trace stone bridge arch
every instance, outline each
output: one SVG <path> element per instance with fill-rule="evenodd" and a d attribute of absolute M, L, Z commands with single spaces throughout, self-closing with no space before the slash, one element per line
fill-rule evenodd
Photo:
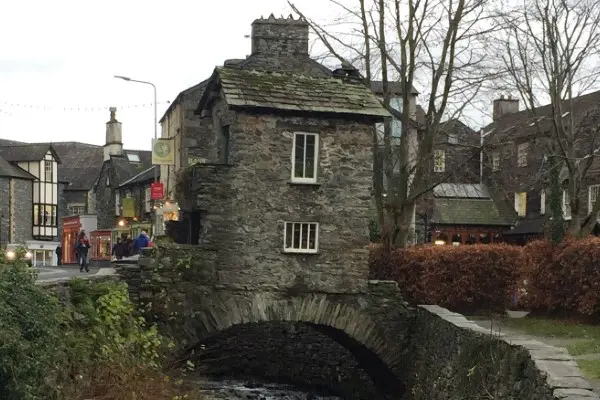
<path fill-rule="evenodd" d="M 362 368 L 379 388 L 392 394 L 388 398 L 401 398 L 406 388 L 406 359 L 409 348 L 408 330 L 410 326 L 408 310 L 399 303 L 383 296 L 375 296 L 371 293 L 356 294 L 300 293 L 292 295 L 276 291 L 252 292 L 220 290 L 207 292 L 195 296 L 193 303 L 195 307 L 188 316 L 192 321 L 195 337 L 194 341 L 199 344 L 205 339 L 240 325 L 280 322 L 308 324 L 342 346 L 351 353 Z M 379 285 L 395 289 L 395 284 L 379 283 Z M 370 287 L 375 287 L 378 283 L 372 283 Z"/>

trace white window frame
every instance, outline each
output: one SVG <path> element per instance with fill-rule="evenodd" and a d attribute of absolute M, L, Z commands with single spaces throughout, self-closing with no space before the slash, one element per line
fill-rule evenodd
<path fill-rule="evenodd" d="M 52 160 L 48 159 L 44 159 L 44 181 L 47 182 L 53 182 L 53 164 Z"/>
<path fill-rule="evenodd" d="M 437 173 L 444 173 L 445 171 L 446 162 L 445 157 L 445 150 L 441 149 L 439 149 L 434 151 L 434 172 Z M 441 161 L 441 165 L 438 165 L 438 159 L 442 160 Z"/>
<path fill-rule="evenodd" d="M 283 229 L 283 251 L 287 253 L 292 253 L 313 254 L 317 253 L 319 248 L 319 222 L 295 221 L 285 221 Z M 313 225 L 315 226 L 315 233 L 314 248 L 299 248 L 293 247 L 294 236 L 293 235 L 295 231 L 295 225 L 301 225 L 301 230 L 300 243 L 302 243 L 302 234 L 303 232 L 302 225 L 307 225 L 308 231 L 307 242 L 306 240 L 307 246 L 310 241 L 310 226 Z M 293 225 L 291 228 L 292 233 L 291 244 L 292 247 L 288 247 L 288 243 L 287 230 L 289 224 Z"/>
<path fill-rule="evenodd" d="M 151 212 L 152 208 L 151 191 L 151 187 L 146 187 L 145 190 L 144 198 L 145 204 L 145 212 Z"/>
<path fill-rule="evenodd" d="M 319 134 L 315 133 L 307 132 L 294 132 L 292 147 L 291 164 L 291 182 L 298 183 L 317 183 L 318 174 L 319 156 Z M 295 176 L 296 140 L 300 136 L 314 136 L 315 142 L 313 174 L 313 178 L 299 177 Z M 304 155 L 304 175 L 306 175 L 306 150 L 304 150 L 305 154 Z"/>
<path fill-rule="evenodd" d="M 81 203 L 71 203 L 67 205 L 68 214 L 72 216 L 85 214 L 85 204 Z M 79 212 L 74 212 L 76 210 Z"/>
<path fill-rule="evenodd" d="M 517 145 L 517 163 L 518 167 L 527 167 L 528 165 L 529 142 L 525 142 Z"/>
<path fill-rule="evenodd" d="M 570 220 L 572 217 L 572 211 L 570 205 L 570 198 L 568 192 L 568 190 L 564 189 L 566 190 L 563 190 L 562 200 L 562 204 L 563 218 L 566 220 Z"/>
<path fill-rule="evenodd" d="M 597 184 L 593 185 L 589 185 L 588 188 L 588 215 L 592 210 L 594 206 L 595 200 L 596 202 L 599 194 L 600 196 L 600 184 Z"/>
<path fill-rule="evenodd" d="M 494 152 L 492 152 L 492 171 L 494 172 L 500 170 L 500 153 L 496 151 Z"/>
<path fill-rule="evenodd" d="M 545 190 L 541 190 L 540 195 L 540 215 L 545 215 L 546 211 L 546 192 Z"/>
<path fill-rule="evenodd" d="M 527 214 L 527 192 L 515 192 L 514 206 L 518 216 L 521 217 L 525 217 Z M 524 193 L 525 193 L 523 207 L 522 206 L 521 208 L 522 203 L 522 196 L 520 196 Z M 521 209 L 522 208 L 523 212 L 520 212 Z"/>

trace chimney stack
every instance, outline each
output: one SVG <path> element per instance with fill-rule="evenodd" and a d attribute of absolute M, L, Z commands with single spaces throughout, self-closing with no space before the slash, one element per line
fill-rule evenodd
<path fill-rule="evenodd" d="M 117 156 L 121 156 L 123 153 L 122 132 L 122 128 L 121 123 L 116 118 L 116 107 L 110 107 L 110 120 L 106 124 L 106 142 L 104 146 L 104 161 L 109 160 L 111 155 Z"/>
<path fill-rule="evenodd" d="M 508 114 L 515 113 L 519 111 L 519 99 L 512 99 L 509 95 L 507 99 L 502 94 L 500 98 L 493 101 L 493 120 L 496 121 L 504 116 Z"/>
<path fill-rule="evenodd" d="M 294 19 L 291 14 L 286 18 L 277 18 L 272 14 L 267 18 L 256 19 L 252 24 L 252 33 L 251 37 L 252 47 L 252 55 L 258 54 L 275 57 L 286 56 L 290 57 L 309 54 L 309 25 L 305 20 L 299 19 Z"/>

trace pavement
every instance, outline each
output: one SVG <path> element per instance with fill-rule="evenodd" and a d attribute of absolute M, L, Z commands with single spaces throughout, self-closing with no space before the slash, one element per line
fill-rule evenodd
<path fill-rule="evenodd" d="M 499 321 L 473 319 L 472 322 L 497 334 L 501 332 L 508 335 L 517 335 L 524 338 L 538 341 L 551 346 L 565 348 L 570 345 L 575 344 L 582 341 L 582 339 L 574 338 L 556 338 L 530 335 L 516 329 L 503 327 Z M 573 356 L 574 360 L 600 360 L 600 353 L 592 353 Z M 600 395 L 600 379 L 596 379 L 588 376 L 586 376 L 586 380 L 590 383 L 594 392 Z"/>
<path fill-rule="evenodd" d="M 58 267 L 38 267 L 38 282 L 49 282 L 66 280 L 75 277 L 81 277 L 83 278 L 98 275 L 111 275 L 115 273 L 115 269 L 109 266 L 107 267 L 103 267 L 95 265 L 89 265 L 90 272 L 80 272 L 78 265 L 63 265 Z"/>

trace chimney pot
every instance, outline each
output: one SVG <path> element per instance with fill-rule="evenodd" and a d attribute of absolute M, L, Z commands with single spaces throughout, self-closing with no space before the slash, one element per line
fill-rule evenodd
<path fill-rule="evenodd" d="M 493 101 L 493 120 L 495 121 L 499 119 L 508 114 L 515 113 L 519 111 L 519 103 L 518 99 L 513 99 L 509 95 L 506 99 L 504 95 L 501 95 L 500 98 Z"/>

